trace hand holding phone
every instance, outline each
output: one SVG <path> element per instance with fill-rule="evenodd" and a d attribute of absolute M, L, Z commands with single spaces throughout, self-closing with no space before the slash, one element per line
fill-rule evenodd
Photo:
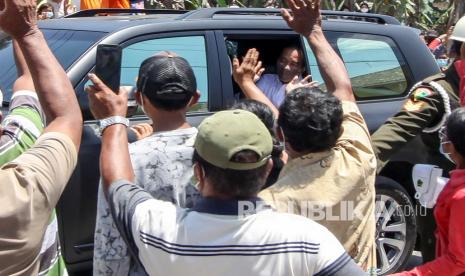
<path fill-rule="evenodd" d="M 97 50 L 95 72 L 99 79 L 114 92 L 118 94 L 120 87 L 121 68 L 122 52 L 122 48 L 118 45 L 101 44 L 97 46 Z"/>

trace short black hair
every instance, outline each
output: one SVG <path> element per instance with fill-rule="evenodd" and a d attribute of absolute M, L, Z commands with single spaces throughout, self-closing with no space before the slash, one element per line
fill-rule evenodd
<path fill-rule="evenodd" d="M 331 149 L 335 144 L 341 133 L 341 127 L 343 119 L 343 114 L 341 102 L 330 93 L 326 93 L 317 88 L 299 88 L 290 92 L 286 97 L 279 109 L 279 113 L 278 124 L 281 128 L 287 142 L 291 145 L 292 149 L 298 152 L 318 152 Z"/>
<path fill-rule="evenodd" d="M 461 51 L 461 49 L 463 42 L 454 40 L 452 40 L 452 43 L 449 55 L 455 54 L 457 59 L 460 59 Z"/>
<path fill-rule="evenodd" d="M 186 108 L 187 105 L 192 98 L 192 96 L 187 96 L 183 99 L 175 99 L 177 100 L 171 99 L 161 99 L 153 98 L 149 93 L 147 94 L 143 94 L 146 95 L 150 102 L 155 108 L 167 111 L 176 111 L 181 109 Z"/>
<path fill-rule="evenodd" d="M 264 124 L 273 136 L 274 132 L 273 130 L 274 128 L 274 121 L 275 119 L 271 109 L 265 104 L 261 102 L 251 99 L 245 99 L 235 103 L 231 108 L 232 109 L 239 109 L 249 111 L 255 114 Z"/>
<path fill-rule="evenodd" d="M 462 107 L 455 110 L 450 114 L 446 123 L 446 130 L 448 138 L 454 146 L 456 150 L 461 156 L 465 158 L 465 108 Z"/>
<path fill-rule="evenodd" d="M 267 178 L 267 164 L 255 169 L 249 170 L 236 170 L 219 168 L 205 160 L 194 150 L 193 159 L 193 164 L 198 163 L 204 170 L 206 178 L 209 178 L 210 182 L 217 193 L 227 195 L 239 199 L 244 199 L 256 195 L 264 185 Z M 231 160 L 238 162 L 244 162 L 243 159 L 247 159 L 254 158 L 258 161 L 258 157 L 255 152 L 246 150 L 236 153 Z"/>
<path fill-rule="evenodd" d="M 54 10 L 53 6 L 49 3 L 44 3 L 40 5 L 37 9 L 37 14 L 39 14 L 43 12 L 44 10 L 49 8 L 53 11 Z"/>

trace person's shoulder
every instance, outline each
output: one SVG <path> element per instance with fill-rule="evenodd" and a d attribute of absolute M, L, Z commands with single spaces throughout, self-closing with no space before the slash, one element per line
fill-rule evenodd
<path fill-rule="evenodd" d="M 452 201 L 456 203 L 463 203 L 461 204 L 465 205 L 465 183 L 461 185 L 463 186 L 461 187 L 455 191 L 452 197 Z"/>
<path fill-rule="evenodd" d="M 289 235 L 295 235 L 303 237 L 309 237 L 320 238 L 325 236 L 329 234 L 329 230 L 325 227 L 318 223 L 306 217 L 300 215 L 281 212 L 270 210 L 271 211 L 264 212 L 260 214 L 262 220 L 266 223 L 270 225 L 274 225 L 274 231 L 285 233 Z"/>
<path fill-rule="evenodd" d="M 266 82 L 266 83 L 270 82 L 274 82 L 278 80 L 279 80 L 279 78 L 277 74 L 263 74 L 258 81 L 258 83 L 261 83 Z"/>

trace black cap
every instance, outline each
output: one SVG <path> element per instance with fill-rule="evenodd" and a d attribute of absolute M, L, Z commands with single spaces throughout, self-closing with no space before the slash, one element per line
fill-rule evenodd
<path fill-rule="evenodd" d="M 197 86 L 195 76 L 193 71 L 187 60 L 179 56 L 165 55 L 156 55 L 145 60 L 142 64 L 139 71 L 139 75 L 137 83 L 137 89 L 142 93 L 152 98 L 159 99 L 173 100 L 186 98 L 186 96 L 194 96 L 197 90 Z"/>

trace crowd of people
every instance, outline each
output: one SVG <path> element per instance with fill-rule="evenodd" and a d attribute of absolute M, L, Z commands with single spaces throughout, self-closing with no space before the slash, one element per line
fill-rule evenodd
<path fill-rule="evenodd" d="M 290 10 L 282 10 L 282 17 L 292 29 L 306 39 L 316 59 L 328 92 L 322 91 L 304 72 L 304 54 L 298 46 L 291 45 L 283 49 L 276 63 L 276 74 L 264 74 L 259 52 L 252 47 L 243 58 L 232 59 L 233 77 L 246 99 L 205 119 L 196 129 L 186 121 L 187 110 L 198 102 L 200 95 L 192 68 L 184 58 L 166 50 L 142 61 L 137 81 L 136 101 L 154 125 L 133 127 L 139 141 L 128 144 L 127 90 L 112 91 L 94 74 L 88 75 L 92 85 L 86 88 L 92 115 L 100 121 L 102 141 L 93 269 L 95 275 L 377 275 L 376 253 L 375 176 L 395 151 L 420 134 L 431 151 L 431 163 L 450 169 L 450 181 L 439 196 L 434 213 L 424 218 L 424 224 L 437 222 L 436 242 L 429 241 L 435 227 L 426 227 L 422 252 L 425 264 L 399 275 L 462 275 L 465 271 L 465 241 L 462 234 L 465 226 L 465 125 L 465 90 L 465 18 L 460 20 L 448 39 L 457 43 L 457 53 L 451 66 L 442 74 L 433 76 L 414 86 L 403 108 L 371 136 L 357 106 L 350 79 L 342 60 L 327 41 L 321 27 L 320 4 L 318 0 L 287 0 Z M 35 0 L 6 0 L 0 3 L 0 28 L 12 37 L 18 74 L 8 114 L 2 118 L 0 144 L 0 199 L 3 203 L 0 213 L 0 275 L 66 275 L 66 269 L 62 259 L 54 209 L 76 165 L 82 130 L 82 116 L 70 81 L 48 47 L 43 35 L 37 26 L 37 20 L 55 11 L 52 5 L 37 13 Z"/>

